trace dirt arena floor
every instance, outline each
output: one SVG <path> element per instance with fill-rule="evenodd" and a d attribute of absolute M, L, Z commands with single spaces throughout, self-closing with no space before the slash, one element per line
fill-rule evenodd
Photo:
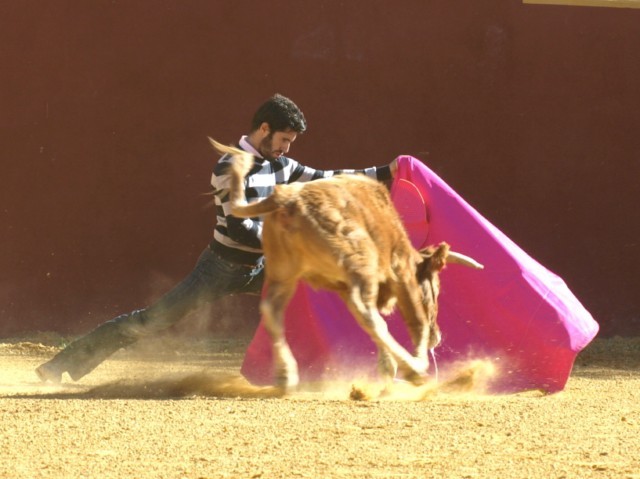
<path fill-rule="evenodd" d="M 310 386 L 286 398 L 272 397 L 274 390 L 253 388 L 237 377 L 246 341 L 230 340 L 147 344 L 144 349 L 119 353 L 77 384 L 66 378 L 61 386 L 42 386 L 32 370 L 59 349 L 62 339 L 51 334 L 0 340 L 0 411 L 2 415 L 0 441 L 0 478 L 417 478 L 640 478 L 640 339 L 597 339 L 579 356 L 566 390 L 556 395 L 545 395 L 535 391 L 503 396 L 488 396 L 481 392 L 482 365 L 453 372 L 439 384 L 416 388 L 399 386 L 386 397 L 376 397 L 376 386 L 350 382 Z M 360 399 L 351 398 L 353 385 Z"/>

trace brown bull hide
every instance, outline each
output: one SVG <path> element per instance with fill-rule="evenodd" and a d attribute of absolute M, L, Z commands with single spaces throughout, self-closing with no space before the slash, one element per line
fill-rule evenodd
<path fill-rule="evenodd" d="M 246 218 L 264 216 L 263 235 L 267 288 L 261 307 L 265 327 L 272 339 L 277 384 L 286 389 L 298 384 L 297 364 L 285 339 L 283 321 L 285 309 L 300 279 L 314 287 L 334 291 L 339 294 L 363 329 L 368 333 L 378 348 L 380 369 L 386 377 L 392 378 L 398 369 L 404 378 L 415 383 L 421 383 L 428 366 L 427 350 L 439 344 L 440 333 L 437 323 L 437 300 L 440 288 L 438 274 L 445 265 L 449 255 L 460 256 L 449 252 L 449 245 L 443 244 L 419 252 L 413 248 L 384 185 L 363 175 L 342 175 L 310 182 L 276 186 L 272 195 L 262 201 L 247 205 L 244 193 L 244 178 L 253 164 L 253 156 L 241 150 L 211 142 L 221 154 L 232 154 L 230 197 L 233 215 Z M 414 345 L 412 355 L 391 336 L 380 311 L 388 312 L 396 303 L 399 307 Z"/>

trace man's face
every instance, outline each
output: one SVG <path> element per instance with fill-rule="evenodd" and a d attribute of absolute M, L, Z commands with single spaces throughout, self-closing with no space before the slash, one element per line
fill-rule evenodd
<path fill-rule="evenodd" d="M 261 141 L 258 150 L 263 157 L 268 160 L 272 160 L 288 153 L 291 145 L 295 140 L 297 136 L 296 132 L 292 130 L 281 131 L 269 132 Z"/>

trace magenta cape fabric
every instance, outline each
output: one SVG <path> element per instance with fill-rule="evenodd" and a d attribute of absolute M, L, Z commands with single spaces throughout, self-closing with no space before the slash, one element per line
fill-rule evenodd
<path fill-rule="evenodd" d="M 442 288 L 440 299 L 439 322 L 443 335 L 442 344 L 435 350 L 439 369 L 448 363 L 472 359 L 490 359 L 498 371 L 489 388 L 495 392 L 512 392 L 534 389 L 556 392 L 564 388 L 576 356 L 597 334 L 598 325 L 567 287 L 563 280 L 539 264 L 484 218 L 420 161 L 402 155 L 398 160 L 398 170 L 391 189 L 393 201 L 416 248 L 445 241 L 456 251 L 469 255 L 485 265 L 485 270 L 474 270 L 452 264 L 441 274 Z M 301 381 L 313 381 L 374 375 L 376 367 L 376 349 L 369 337 L 361 330 L 340 299 L 333 293 L 313 290 L 301 283 L 286 313 L 286 337 L 299 364 Z M 260 325 L 245 355 L 242 372 L 248 380 L 256 384 L 272 384 L 272 365 L 270 341 L 264 328 Z M 399 341 L 407 347 L 411 345 L 399 312 L 387 317 L 390 330 Z"/>

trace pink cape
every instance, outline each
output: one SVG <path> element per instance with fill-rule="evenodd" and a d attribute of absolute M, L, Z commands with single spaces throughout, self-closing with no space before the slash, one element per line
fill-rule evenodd
<path fill-rule="evenodd" d="M 391 189 L 392 198 L 416 249 L 445 240 L 456 251 L 470 256 L 486 266 L 484 270 L 474 270 L 452 264 L 441 273 L 442 289 L 440 297 L 439 322 L 444 337 L 436 352 L 439 367 L 453 362 L 474 359 L 490 359 L 498 371 L 489 387 L 494 392 L 512 392 L 534 389 L 556 392 L 564 389 L 577 354 L 597 335 L 598 324 L 570 291 L 562 279 L 539 264 L 483 217 L 419 160 L 403 155 L 398 160 L 398 170 Z M 315 291 L 301 283 L 286 312 L 286 337 L 298 362 L 302 381 L 357 377 L 376 374 L 376 349 L 369 337 L 359 327 L 336 294 L 324 291 Z M 270 339 L 261 324 L 247 350 L 242 369 L 244 376 L 255 384 L 272 384 L 272 362 Z M 386 318 L 392 334 L 408 348 L 412 346 L 398 312 Z"/>

